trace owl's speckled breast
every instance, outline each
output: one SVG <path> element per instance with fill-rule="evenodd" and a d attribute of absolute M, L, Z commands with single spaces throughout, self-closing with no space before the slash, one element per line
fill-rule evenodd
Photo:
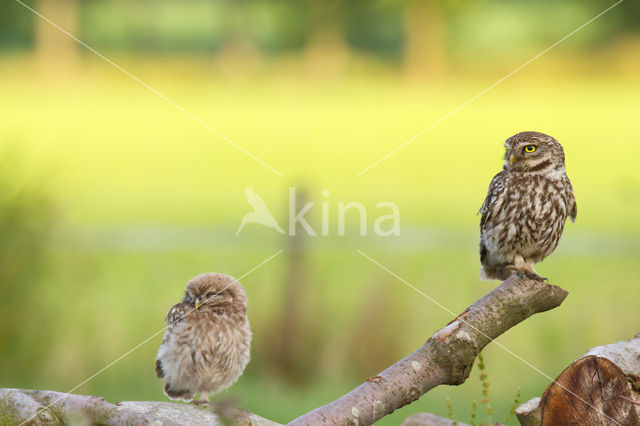
<path fill-rule="evenodd" d="M 512 262 L 515 255 L 520 255 L 525 258 L 531 258 L 537 263 L 554 251 L 562 234 L 567 216 L 568 195 L 566 188 L 565 177 L 551 179 L 543 175 L 520 173 L 515 172 L 506 174 L 503 198 L 499 211 L 494 213 L 491 223 L 487 223 L 482 235 L 490 251 L 502 253 L 502 262 Z"/>

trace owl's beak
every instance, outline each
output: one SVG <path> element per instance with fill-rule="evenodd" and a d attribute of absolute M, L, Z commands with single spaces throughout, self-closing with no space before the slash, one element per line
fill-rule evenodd
<path fill-rule="evenodd" d="M 194 302 L 195 308 L 197 310 L 201 304 L 201 298 L 199 297 L 197 297 Z"/>
<path fill-rule="evenodd" d="M 511 166 L 514 163 L 515 159 L 515 157 L 513 153 L 512 153 L 509 158 L 509 162 Z"/>

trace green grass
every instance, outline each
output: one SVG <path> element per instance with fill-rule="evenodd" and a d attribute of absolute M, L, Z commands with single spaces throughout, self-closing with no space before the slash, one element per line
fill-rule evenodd
<path fill-rule="evenodd" d="M 197 273 L 214 270 L 240 276 L 281 248 L 286 252 L 242 280 L 249 294 L 254 343 L 251 364 L 237 385 L 227 391 L 256 413 L 283 422 L 338 397 L 418 347 L 452 316 L 355 252 L 359 248 L 457 314 L 496 285 L 477 280 L 477 216 L 490 178 L 501 168 L 502 140 L 520 130 L 535 129 L 554 135 L 565 145 L 568 171 L 575 188 L 579 208 L 577 224 L 568 224 L 558 251 L 537 269 L 571 293 L 559 309 L 531 318 L 499 338 L 500 342 L 553 378 L 590 347 L 628 338 L 639 331 L 637 321 L 640 183 L 635 105 L 640 95 L 639 82 L 612 75 L 565 79 L 542 78 L 545 61 L 538 61 L 359 178 L 357 173 L 499 78 L 460 78 L 423 85 L 408 83 L 387 75 L 354 76 L 340 80 L 313 80 L 295 76 L 230 79 L 169 65 L 155 70 L 140 62 L 127 62 L 127 68 L 285 175 L 277 176 L 125 76 L 106 66 L 87 59 L 74 81 L 40 78 L 14 64 L 0 70 L 0 144 L 17 146 L 23 155 L 25 179 L 43 182 L 57 203 L 60 222 L 44 274 L 21 308 L 34 314 L 25 320 L 23 338 L 0 351 L 0 386 L 44 388 L 66 391 L 160 329 L 167 309 L 180 298 L 186 281 Z M 326 188 L 332 216 L 339 201 L 360 201 L 373 213 L 377 202 L 393 201 L 401 208 L 401 236 L 390 238 L 335 237 L 335 215 L 331 222 L 333 237 L 308 239 L 306 255 L 307 287 L 299 351 L 306 378 L 297 386 L 282 380 L 269 353 L 278 331 L 288 259 L 287 239 L 253 224 L 235 237 L 241 216 L 248 211 L 243 189 L 251 185 L 284 223 L 288 185 L 307 187 L 310 201 L 322 202 L 321 191 Z M 75 392 L 103 395 L 110 400 L 165 400 L 152 368 L 159 335 Z M 522 388 L 521 402 L 541 394 L 550 380 L 493 344 L 484 351 L 496 420 L 506 417 L 518 385 Z M 379 423 L 394 425 L 413 412 L 428 411 L 447 416 L 446 397 L 451 399 L 456 418 L 468 423 L 473 399 L 482 400 L 476 370 L 464 386 L 438 388 Z M 320 213 L 318 205 L 309 220 L 319 229 Z"/>

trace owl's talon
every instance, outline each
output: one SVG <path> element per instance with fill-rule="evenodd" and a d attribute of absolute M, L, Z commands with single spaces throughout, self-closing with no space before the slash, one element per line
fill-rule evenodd
<path fill-rule="evenodd" d="M 191 404 L 196 405 L 212 405 L 212 403 L 208 400 L 193 400 L 192 399 Z"/>
<path fill-rule="evenodd" d="M 529 272 L 525 273 L 525 274 L 528 279 L 530 279 L 541 282 L 547 282 L 548 284 L 548 280 L 546 277 L 542 277 L 535 273 L 527 273 Z"/>

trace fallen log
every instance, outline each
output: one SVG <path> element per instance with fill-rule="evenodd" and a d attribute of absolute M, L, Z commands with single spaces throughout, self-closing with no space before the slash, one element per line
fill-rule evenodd
<path fill-rule="evenodd" d="M 233 424 L 250 426 L 273 426 L 278 424 L 238 408 L 212 404 L 198 406 L 178 403 L 147 401 L 128 401 L 112 404 L 101 397 L 68 394 L 52 391 L 12 389 L 0 389 L 0 425 L 18 425 L 24 423 L 31 425 L 56 425 L 79 424 L 124 425 L 220 425 Z"/>

